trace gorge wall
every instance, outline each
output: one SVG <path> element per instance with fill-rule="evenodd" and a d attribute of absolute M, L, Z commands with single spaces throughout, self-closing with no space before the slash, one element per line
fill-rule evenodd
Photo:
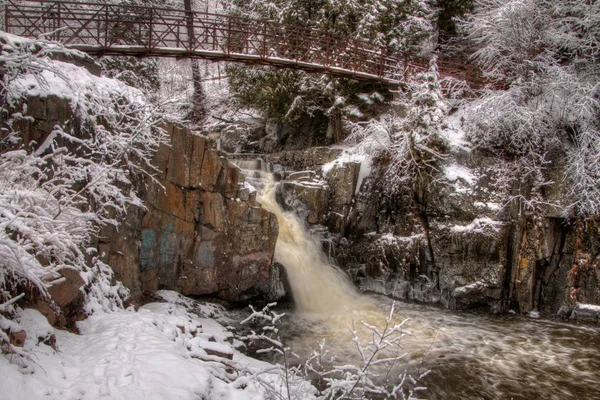
<path fill-rule="evenodd" d="M 459 145 L 452 146 L 442 169 L 437 176 L 390 193 L 384 175 L 387 168 L 386 159 L 376 159 L 367 174 L 365 163 L 339 160 L 345 150 L 334 147 L 305 147 L 332 140 L 329 133 L 337 127 L 320 121 L 318 135 L 303 138 L 298 145 L 280 123 L 255 124 L 240 147 L 238 138 L 245 130 L 231 125 L 221 132 L 221 140 L 231 136 L 229 152 L 240 150 L 268 153 L 262 156 L 277 166 L 276 172 L 283 181 L 277 193 L 279 203 L 302 216 L 313 231 L 324 236 L 326 249 L 363 289 L 405 299 L 442 304 L 455 309 L 481 308 L 493 312 L 513 311 L 523 313 L 534 311 L 568 316 L 586 313 L 577 309 L 578 304 L 600 304 L 600 224 L 596 221 L 567 223 L 550 203 L 561 196 L 562 152 L 552 154 L 552 168 L 547 169 L 554 183 L 532 209 L 524 209 L 515 197 L 529 198 L 531 187 L 499 157 Z M 172 124 L 165 124 L 169 142 L 161 145 L 154 159 L 154 178 L 132 174 L 131 178 L 146 208 L 132 207 L 119 227 L 104 227 L 94 245 L 134 296 L 160 289 L 173 289 L 187 295 L 215 295 L 231 301 L 244 301 L 258 294 L 267 298 L 280 296 L 283 290 L 272 260 L 278 232 L 276 217 L 256 203 L 256 193 L 245 182 L 238 168 L 230 164 L 211 139 Z M 28 104 L 28 115 L 13 127 L 22 132 L 23 144 L 42 143 L 56 125 L 70 125 L 75 131 L 79 124 L 68 101 L 55 96 L 36 96 L 22 100 Z M 73 277 L 67 287 L 55 289 L 57 300 L 61 292 L 70 294 L 60 301 L 64 310 L 77 303 L 80 281 Z"/>
<path fill-rule="evenodd" d="M 230 301 L 242 301 L 255 295 L 281 295 L 282 289 L 272 262 L 278 228 L 276 217 L 262 208 L 256 201 L 256 193 L 247 187 L 239 169 L 228 162 L 210 139 L 174 124 L 166 123 L 168 142 L 160 146 L 153 160 L 156 170 L 151 172 L 152 176 L 132 173 L 130 178 L 144 203 L 144 208 L 131 206 L 119 227 L 105 226 L 100 232 L 94 245 L 105 262 L 114 269 L 116 278 L 131 290 L 133 297 L 159 289 L 172 289 L 187 295 L 214 295 Z M 22 101 L 28 105 L 28 118 L 16 122 L 14 128 L 20 132 L 24 147 L 31 143 L 42 143 L 57 125 L 75 127 L 80 125 L 69 100 L 51 95 L 32 96 Z M 71 307 L 76 314 L 80 299 L 76 294 L 83 282 L 79 277 L 52 289 L 53 299 L 66 315 Z M 60 323 L 46 306 L 39 306 L 45 308 L 53 323 Z M 64 292 L 69 298 L 65 301 Z"/>
<path fill-rule="evenodd" d="M 238 301 L 271 288 L 255 288 L 271 278 L 271 266 L 278 229 L 276 217 L 262 208 L 256 201 L 256 194 L 244 185 L 244 178 L 239 169 L 230 164 L 209 138 L 169 123 L 166 128 L 171 143 L 160 146 L 154 160 L 157 171 L 154 179 L 145 178 L 142 193 L 147 208 L 131 210 L 123 226 L 119 230 L 109 227 L 102 232 L 99 248 L 115 271 L 118 278 L 136 294 L 162 289 L 172 289 L 186 295 L 216 295 L 228 300 Z"/>
<path fill-rule="evenodd" d="M 544 196 L 528 209 L 517 198 L 530 196 L 531 188 L 526 180 L 521 181 L 518 171 L 511 171 L 507 162 L 494 155 L 471 149 L 467 146 L 451 146 L 443 168 L 436 177 L 390 194 L 386 187 L 389 183 L 383 177 L 387 167 L 386 160 L 376 160 L 367 178 L 359 162 L 334 162 L 344 151 L 338 148 L 320 147 L 298 150 L 284 150 L 267 154 L 266 158 L 278 167 L 283 180 L 278 193 L 279 203 L 301 215 L 313 230 L 324 235 L 324 246 L 362 289 L 404 299 L 442 304 L 452 309 L 481 309 L 490 312 L 506 312 L 510 310 L 519 313 L 538 311 L 544 314 L 598 320 L 598 313 L 590 313 L 578 308 L 578 304 L 600 304 L 600 225 L 593 221 L 569 222 L 562 217 L 559 210 L 549 205 L 561 196 L 562 152 L 552 154 L 552 166 L 548 171 L 555 183 L 544 190 Z"/>

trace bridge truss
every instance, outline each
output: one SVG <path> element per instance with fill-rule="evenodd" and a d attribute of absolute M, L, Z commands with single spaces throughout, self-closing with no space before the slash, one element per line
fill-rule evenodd
<path fill-rule="evenodd" d="M 77 49 L 92 55 L 120 55 L 209 59 L 215 61 L 229 61 L 298 69 L 375 82 L 388 86 L 397 86 L 410 74 L 426 69 L 426 63 L 415 61 L 408 62 L 403 59 L 386 54 L 385 50 L 363 40 L 335 36 L 312 29 L 286 26 L 269 21 L 233 16 L 165 8 L 66 1 L 22 0 L 5 0 L 4 20 L 6 32 L 25 37 L 42 37 L 60 42 L 70 48 Z M 467 81 L 473 87 L 483 86 L 484 82 L 477 70 L 463 64 L 444 62 L 438 62 L 438 68 L 441 74 Z"/>

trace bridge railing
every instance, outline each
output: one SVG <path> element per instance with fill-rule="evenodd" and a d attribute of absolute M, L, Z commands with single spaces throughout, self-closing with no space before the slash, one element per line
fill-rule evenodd
<path fill-rule="evenodd" d="M 232 16 L 163 8 L 65 1 L 19 0 L 5 0 L 5 30 L 15 34 L 28 37 L 42 36 L 76 47 L 96 47 L 99 53 L 109 53 L 117 50 L 122 53 L 157 55 L 180 52 L 192 57 L 196 53 L 209 58 L 213 52 L 215 58 L 223 56 L 248 56 L 248 61 L 256 61 L 277 59 L 293 61 L 298 68 L 308 68 L 312 65 L 355 72 L 382 78 L 395 79 L 402 76 L 403 64 L 401 60 L 387 55 L 379 48 L 359 39 L 337 37 L 316 30 L 285 26 L 268 21 Z"/>
<path fill-rule="evenodd" d="M 93 54 L 121 54 L 157 56 L 194 57 L 273 65 L 378 81 L 388 84 L 396 84 L 410 76 L 428 69 L 428 60 L 408 60 L 388 55 L 385 50 L 361 39 L 336 36 L 318 30 L 287 26 L 268 21 L 234 16 L 156 7 L 92 3 L 72 1 L 16 0 L 4 0 L 4 24 L 7 32 L 26 37 L 44 37 Z M 439 61 L 438 70 L 442 76 L 464 80 L 473 88 L 478 89 L 490 83 L 482 75 L 480 70 L 467 64 Z"/>

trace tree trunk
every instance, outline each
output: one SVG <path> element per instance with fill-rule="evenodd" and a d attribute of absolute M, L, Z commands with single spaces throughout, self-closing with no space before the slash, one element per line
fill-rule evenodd
<path fill-rule="evenodd" d="M 199 65 L 197 59 L 191 59 L 193 90 L 192 103 L 187 118 L 194 124 L 200 125 L 204 122 L 205 116 L 205 96 L 202 84 L 202 78 Z M 187 27 L 189 44 L 189 48 L 192 49 L 195 47 L 194 20 L 192 9 L 192 0 L 184 0 L 184 6 L 187 18 Z"/>

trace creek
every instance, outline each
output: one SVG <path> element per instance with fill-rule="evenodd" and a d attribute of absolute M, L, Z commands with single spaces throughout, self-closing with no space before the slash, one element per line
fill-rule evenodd
<path fill-rule="evenodd" d="M 455 312 L 426 305 L 410 303 L 396 303 L 394 317 L 396 321 L 406 320 L 404 327 L 406 335 L 402 340 L 401 350 L 405 355 L 388 376 L 397 376 L 405 370 L 414 377 L 429 369 L 430 373 L 418 385 L 428 387 L 418 397 L 433 399 L 600 399 L 600 329 L 520 316 L 492 316 Z M 392 300 L 385 297 L 359 293 L 344 273 L 328 259 L 318 238 L 309 233 L 301 220 L 293 213 L 283 211 L 275 198 L 276 182 L 263 161 L 235 161 L 243 169 L 248 181 L 260 191 L 259 200 L 264 207 L 278 216 L 280 232 L 275 252 L 275 260 L 286 267 L 294 300 L 294 309 L 279 308 L 287 312 L 282 328 L 284 342 L 304 360 L 320 340 L 324 340 L 331 353 L 337 355 L 337 364 L 360 363 L 360 358 L 349 330 L 355 329 L 362 340 L 368 341 L 370 333 L 368 329 L 360 329 L 362 321 L 381 327 L 392 306 Z"/>

